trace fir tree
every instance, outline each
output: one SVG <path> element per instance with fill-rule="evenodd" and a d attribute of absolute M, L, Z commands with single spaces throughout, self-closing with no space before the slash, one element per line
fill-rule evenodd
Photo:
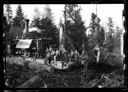
<path fill-rule="evenodd" d="M 42 18 L 40 14 L 40 16 L 36 15 L 38 16 L 34 15 L 35 17 L 33 19 L 32 24 L 33 26 L 38 28 L 41 29 L 41 34 L 43 34 L 42 37 L 46 37 L 47 39 L 47 37 L 52 39 L 53 40 L 49 42 L 52 42 L 50 43 L 51 45 L 56 44 L 58 47 L 59 42 L 58 44 L 59 40 L 58 42 L 59 38 L 59 35 L 58 30 L 52 19 L 54 18 L 49 16 L 52 16 L 52 13 L 48 13 L 49 7 L 48 9 L 44 8 L 46 9 L 45 12 L 46 10 L 45 15 L 43 13 L 42 17 L 43 16 Z M 38 12 L 38 10 L 35 11 Z"/>
<path fill-rule="evenodd" d="M 72 39 L 71 40 L 76 50 L 78 50 L 80 53 L 82 50 L 81 48 L 84 41 L 85 43 L 87 39 L 86 40 L 86 35 L 83 33 L 87 30 L 86 29 L 84 25 L 84 21 L 83 23 L 80 13 L 80 9 L 81 10 L 79 6 L 76 4 L 66 4 L 66 8 L 65 6 L 66 10 L 64 11 L 64 15 L 66 19 L 65 24 L 65 32 L 64 33 L 68 36 L 70 36 L 68 37 Z M 67 42 L 66 40 L 65 42 Z"/>
<path fill-rule="evenodd" d="M 6 14 L 8 24 L 10 24 L 12 21 L 13 12 L 11 8 L 11 5 L 10 4 L 6 4 L 5 7 L 5 16 Z"/>
<path fill-rule="evenodd" d="M 51 20 L 53 21 L 53 17 L 52 14 L 53 16 L 51 8 L 50 9 L 49 5 L 46 5 L 45 10 L 44 8 L 45 12 L 45 17 L 47 17 Z"/>
<path fill-rule="evenodd" d="M 24 18 L 24 15 L 21 5 L 18 5 L 16 12 L 16 15 L 13 20 L 14 20 L 13 24 L 15 27 L 19 27 L 24 28 L 24 20 L 23 22 Z"/>
<path fill-rule="evenodd" d="M 108 32 L 109 30 L 108 34 L 107 39 L 108 44 L 112 47 L 114 47 L 114 28 L 113 30 L 114 25 L 113 21 L 111 17 L 110 18 L 109 16 L 107 25 L 108 27 Z"/>

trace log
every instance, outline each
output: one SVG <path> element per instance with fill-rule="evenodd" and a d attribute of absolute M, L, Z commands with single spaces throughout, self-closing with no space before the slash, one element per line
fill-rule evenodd
<path fill-rule="evenodd" d="M 38 76 L 35 76 L 33 77 L 18 87 L 16 88 L 47 88 L 46 85 L 42 79 Z"/>
<path fill-rule="evenodd" d="M 6 57 L 6 63 L 8 63 L 12 65 L 12 64 L 16 64 L 19 65 L 24 66 L 24 60 L 21 59 L 21 57 Z"/>
<path fill-rule="evenodd" d="M 33 69 L 35 69 L 39 71 L 45 71 L 45 70 L 51 73 L 55 72 L 54 71 L 54 68 L 52 66 L 38 63 L 34 61 L 33 62 L 29 62 L 28 64 L 28 68 Z"/>
<path fill-rule="evenodd" d="M 6 63 L 11 64 L 11 65 L 14 64 L 22 66 L 25 68 L 34 69 L 38 71 L 46 71 L 52 73 L 54 72 L 54 68 L 52 66 L 44 64 L 34 61 L 28 61 L 24 60 L 19 57 L 13 57 L 11 58 L 7 57 L 6 59 Z"/>
<path fill-rule="evenodd" d="M 116 55 L 112 53 L 113 54 L 108 54 L 106 58 L 105 57 L 105 62 L 111 66 L 117 68 L 122 69 L 123 67 L 123 60 L 121 56 L 117 55 Z"/>

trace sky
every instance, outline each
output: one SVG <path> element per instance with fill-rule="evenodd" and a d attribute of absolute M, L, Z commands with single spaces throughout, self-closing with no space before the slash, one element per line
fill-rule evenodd
<path fill-rule="evenodd" d="M 119 26 L 121 28 L 123 27 L 122 22 L 122 10 L 124 9 L 124 5 L 122 4 L 96 4 L 98 5 L 94 4 L 79 4 L 79 5 L 81 8 L 82 9 L 81 12 L 82 19 L 85 23 L 86 27 L 89 26 L 90 21 L 91 17 L 91 13 L 96 13 L 96 5 L 97 7 L 97 14 L 98 16 L 101 20 L 100 24 L 104 26 L 106 26 L 107 20 L 108 22 L 108 17 L 112 17 L 112 18 L 114 22 L 115 26 Z M 46 4 L 21 4 L 23 11 L 25 16 L 30 19 L 30 23 L 32 19 L 34 14 L 34 9 L 38 7 L 38 8 L 41 14 L 42 13 L 44 12 L 44 8 L 46 7 Z M 49 4 L 49 6 L 51 9 L 53 14 L 55 26 L 56 25 L 58 26 L 60 19 L 61 18 L 63 18 L 64 4 Z M 18 4 L 11 4 L 11 5 L 13 12 L 13 16 L 15 16 L 16 11 Z"/>

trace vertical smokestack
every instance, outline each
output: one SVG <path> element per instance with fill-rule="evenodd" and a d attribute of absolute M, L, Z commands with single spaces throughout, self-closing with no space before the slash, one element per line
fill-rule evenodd
<path fill-rule="evenodd" d="M 29 28 L 29 19 L 25 19 L 25 32 L 28 32 Z"/>
<path fill-rule="evenodd" d="M 23 39 L 25 35 L 29 30 L 29 19 L 26 19 L 24 20 L 25 24 L 25 28 L 24 28 L 22 37 Z"/>

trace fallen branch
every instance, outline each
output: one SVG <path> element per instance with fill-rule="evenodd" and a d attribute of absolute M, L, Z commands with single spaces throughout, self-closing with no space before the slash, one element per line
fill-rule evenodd
<path fill-rule="evenodd" d="M 104 77 L 103 73 L 101 77 L 98 81 L 99 82 L 97 82 L 90 87 L 95 87 L 96 86 L 101 82 Z"/>

